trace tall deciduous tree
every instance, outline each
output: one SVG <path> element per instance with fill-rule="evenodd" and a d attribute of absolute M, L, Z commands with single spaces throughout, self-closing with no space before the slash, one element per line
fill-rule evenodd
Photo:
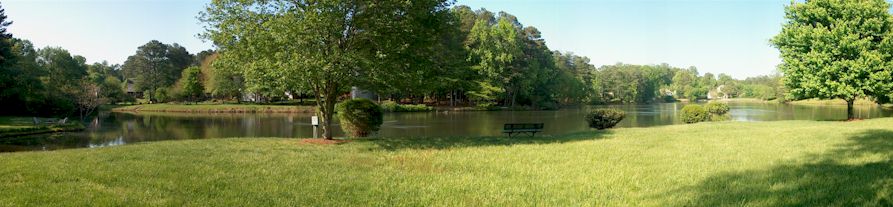
<path fill-rule="evenodd" d="M 448 3 L 443 0 L 400 1 L 396 0 L 374 1 L 334 0 L 327 1 L 246 0 L 217 0 L 210 4 L 200 18 L 206 25 L 205 37 L 211 39 L 219 49 L 221 55 L 215 66 L 241 68 L 246 82 L 261 80 L 274 82 L 287 87 L 306 88 L 314 93 L 323 128 L 323 137 L 332 139 L 332 120 L 336 99 L 350 86 L 366 84 L 384 84 L 409 80 L 391 80 L 400 77 L 392 74 L 406 74 L 413 70 L 418 70 L 416 61 L 419 54 L 426 54 L 439 35 L 432 35 L 438 27 L 431 27 L 429 21 L 447 10 Z"/>
<path fill-rule="evenodd" d="M 136 55 L 129 56 L 122 67 L 125 77 L 135 79 L 135 85 L 139 91 L 147 90 L 154 91 L 159 88 L 170 87 L 178 80 L 182 70 L 194 63 L 194 57 L 183 47 L 177 44 L 168 45 L 156 40 L 153 40 L 137 48 Z"/>
<path fill-rule="evenodd" d="M 893 85 L 890 66 L 891 54 L 891 31 L 893 24 L 889 11 L 890 5 L 883 0 L 811 0 L 801 3 L 793 3 L 786 7 L 786 22 L 779 34 L 772 39 L 772 43 L 779 49 L 783 62 L 779 67 L 784 74 L 784 85 L 790 89 L 789 94 L 794 99 L 816 98 L 825 99 L 844 99 L 847 103 L 847 119 L 854 119 L 853 102 L 860 98 L 882 98 L 888 95 Z"/>
<path fill-rule="evenodd" d="M 179 88 L 179 95 L 183 98 L 189 101 L 196 101 L 204 95 L 204 86 L 202 80 L 202 75 L 200 67 L 192 66 L 194 67 L 189 67 L 183 70 L 181 78 L 178 82 Z"/>
<path fill-rule="evenodd" d="M 480 85 L 489 85 L 501 88 L 503 92 L 507 93 L 505 101 L 506 105 L 513 105 L 517 92 L 517 88 L 512 85 L 521 75 L 516 71 L 520 70 L 519 63 L 523 55 L 523 46 L 521 40 L 520 32 L 510 20 L 506 18 L 500 18 L 494 26 L 484 20 L 478 20 L 469 35 L 468 43 L 470 50 L 470 60 L 478 64 L 472 67 L 482 76 L 486 78 L 481 81 L 486 81 Z"/>
<path fill-rule="evenodd" d="M 74 110 L 78 106 L 73 97 L 83 89 L 81 83 L 82 79 L 87 75 L 87 66 L 85 63 L 85 58 L 80 56 L 72 56 L 67 50 L 56 47 L 47 47 L 37 51 L 37 65 L 46 72 L 46 76 L 42 77 L 43 83 L 47 88 L 47 105 L 54 114 L 63 114 Z"/>

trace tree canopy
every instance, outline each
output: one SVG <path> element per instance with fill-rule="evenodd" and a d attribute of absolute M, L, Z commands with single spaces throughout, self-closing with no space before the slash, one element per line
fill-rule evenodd
<path fill-rule="evenodd" d="M 137 48 L 136 54 L 129 56 L 122 67 L 123 73 L 125 77 L 134 80 L 136 89 L 139 91 L 149 90 L 154 91 L 159 88 L 167 87 L 172 85 L 178 80 L 183 69 L 193 64 L 194 58 L 185 48 L 175 43 L 169 45 L 156 40 L 153 40 Z"/>
<path fill-rule="evenodd" d="M 816 98 L 827 99 L 842 99 L 848 102 L 848 119 L 854 119 L 853 102 L 859 98 L 887 99 L 893 86 L 890 64 L 893 48 L 891 34 L 893 27 L 893 21 L 889 12 L 890 5 L 883 0 L 848 1 L 830 0 L 813 0 L 800 3 L 793 3 L 786 7 L 785 17 L 787 21 L 779 34 L 772 39 L 772 44 L 780 50 L 783 63 L 778 67 L 784 74 L 784 85 L 789 88 L 789 95 L 794 99 Z"/>
<path fill-rule="evenodd" d="M 330 139 L 332 135 L 330 127 L 335 103 L 339 95 L 351 86 L 363 85 L 373 87 L 402 79 L 413 70 L 426 65 L 441 28 L 432 23 L 440 16 L 445 16 L 449 5 L 442 0 L 402 1 L 355 1 L 345 0 L 323 1 L 291 1 L 279 0 L 265 1 L 222 0 L 212 2 L 200 17 L 206 24 L 206 37 L 214 42 L 221 50 L 217 67 L 241 67 L 246 86 L 250 88 L 264 87 L 264 83 L 275 83 L 273 90 L 308 89 L 315 95 L 320 113 L 324 136 Z"/>

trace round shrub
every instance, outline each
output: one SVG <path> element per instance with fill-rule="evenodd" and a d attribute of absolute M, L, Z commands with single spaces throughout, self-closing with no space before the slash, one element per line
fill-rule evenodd
<path fill-rule="evenodd" d="M 380 105 L 383 111 L 388 112 L 394 112 L 398 111 L 398 107 L 399 107 L 397 103 L 393 101 L 388 100 L 380 102 Z"/>
<path fill-rule="evenodd" d="M 693 104 L 691 105 L 686 105 L 686 106 L 682 108 L 682 113 L 681 115 L 683 122 L 688 123 L 695 123 L 699 122 L 706 121 L 708 120 L 709 116 L 708 112 L 702 106 Z"/>
<path fill-rule="evenodd" d="M 706 111 L 714 115 L 724 115 L 730 111 L 730 107 L 726 104 L 724 103 L 712 102 L 705 105 L 705 107 Z"/>
<path fill-rule="evenodd" d="M 615 109 L 597 109 L 588 113 L 585 118 L 591 128 L 595 128 L 599 130 L 615 127 L 614 126 L 618 123 L 625 118 L 625 112 Z"/>
<path fill-rule="evenodd" d="M 337 114 L 342 128 L 349 136 L 356 137 L 363 137 L 367 136 L 372 132 L 378 131 L 383 121 L 383 113 L 381 107 L 368 99 L 359 98 L 357 99 L 348 100 L 338 104 L 336 107 Z"/>

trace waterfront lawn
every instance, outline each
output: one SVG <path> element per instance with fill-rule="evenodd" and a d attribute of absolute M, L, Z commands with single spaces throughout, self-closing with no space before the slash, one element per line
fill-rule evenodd
<path fill-rule="evenodd" d="M 243 138 L 153 142 L 103 148 L 0 154 L 0 205 L 19 206 L 41 205 L 46 206 L 274 206 L 480 206 L 484 205 L 507 206 L 812 206 L 891 206 L 893 200 L 893 118 L 847 122 L 789 121 L 751 123 L 723 122 L 586 132 L 550 137 L 516 137 L 387 138 L 359 140 L 337 145 L 302 144 L 296 139 L 266 138 Z"/>
<path fill-rule="evenodd" d="M 313 113 L 315 108 L 316 107 L 310 106 L 282 105 L 266 105 L 244 104 L 142 104 L 140 105 L 135 105 L 123 106 L 111 108 L 112 111 L 129 112 L 174 112 L 197 113 Z"/>
<path fill-rule="evenodd" d="M 48 124 L 34 125 L 31 117 L 0 117 L 0 138 L 24 135 L 69 131 L 76 131 L 83 130 L 84 126 L 70 119 L 67 124 Z"/>

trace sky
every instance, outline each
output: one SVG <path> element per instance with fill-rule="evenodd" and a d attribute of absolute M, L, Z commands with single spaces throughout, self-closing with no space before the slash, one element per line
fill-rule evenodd
<path fill-rule="evenodd" d="M 538 27 L 551 50 L 565 51 L 590 58 L 592 64 L 599 66 L 619 63 L 638 64 L 655 64 L 666 63 L 678 67 L 696 66 L 700 73 L 725 73 L 739 79 L 775 73 L 779 60 L 778 51 L 769 44 L 769 39 L 780 31 L 783 22 L 784 8 L 789 0 L 458 0 L 457 4 L 468 5 L 474 9 L 485 8 L 493 12 L 504 11 L 517 16 L 523 25 Z M 74 54 L 86 57 L 88 62 L 107 61 L 120 64 L 140 46 L 152 40 L 183 45 L 193 54 L 214 47 L 196 36 L 204 30 L 196 17 L 210 0 L 4 0 L 2 5 L 13 24 L 8 28 L 14 37 L 28 39 L 40 48 L 47 46 L 62 47 Z"/>

